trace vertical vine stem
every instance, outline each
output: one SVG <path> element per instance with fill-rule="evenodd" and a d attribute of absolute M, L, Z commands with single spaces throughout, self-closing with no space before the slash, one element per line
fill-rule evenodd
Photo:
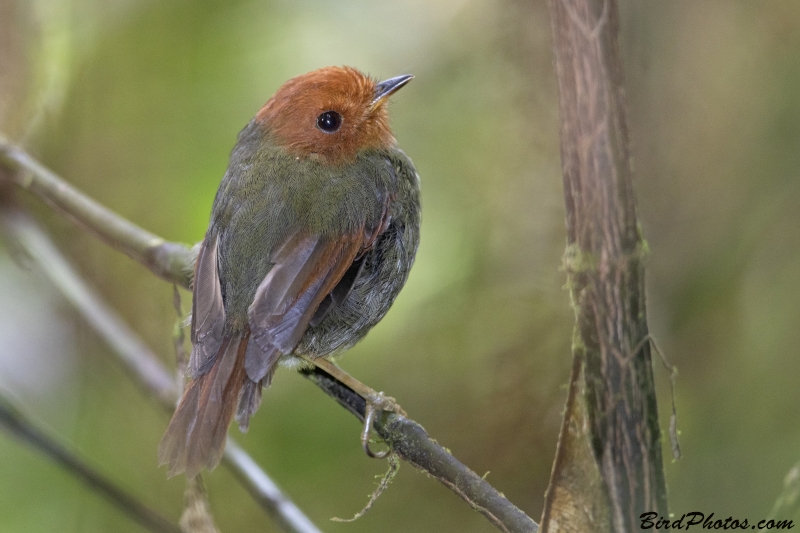
<path fill-rule="evenodd" d="M 573 346 L 574 364 L 568 403 L 542 521 L 542 531 L 574 531 L 574 521 L 590 524 L 593 531 L 638 532 L 640 514 L 652 511 L 667 515 L 667 499 L 649 342 L 641 342 L 648 337 L 642 256 L 646 248 L 636 217 L 621 60 L 617 41 L 618 19 L 616 0 L 550 0 L 556 75 L 558 83 L 561 125 L 561 151 L 568 243 L 564 263 L 576 319 Z M 565 527 L 564 512 L 574 513 L 573 526 Z M 595 510 L 591 521 L 587 511 Z"/>

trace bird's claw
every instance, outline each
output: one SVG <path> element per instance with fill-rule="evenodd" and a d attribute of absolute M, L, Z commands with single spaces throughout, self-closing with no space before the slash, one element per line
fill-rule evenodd
<path fill-rule="evenodd" d="M 376 392 L 365 397 L 366 403 L 364 421 L 364 425 L 361 436 L 361 440 L 362 446 L 365 452 L 369 457 L 381 459 L 387 457 L 392 449 L 387 449 L 380 452 L 373 452 L 370 448 L 370 433 L 376 415 L 383 411 L 393 412 L 402 416 L 406 416 L 406 413 L 392 397 L 386 396 L 381 392 Z"/>
<path fill-rule="evenodd" d="M 377 411 L 386 411 L 393 412 L 402 416 L 407 416 L 406 412 L 401 407 L 393 397 L 387 396 L 382 392 L 377 392 L 373 391 L 372 393 L 365 396 L 365 401 Z"/>

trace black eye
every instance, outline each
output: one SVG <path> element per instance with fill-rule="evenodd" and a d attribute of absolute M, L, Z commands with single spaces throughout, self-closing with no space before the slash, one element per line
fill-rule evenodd
<path fill-rule="evenodd" d="M 342 122 L 342 118 L 340 114 L 334 111 L 328 111 L 321 114 L 317 118 L 317 127 L 325 133 L 335 133 L 340 127 Z"/>

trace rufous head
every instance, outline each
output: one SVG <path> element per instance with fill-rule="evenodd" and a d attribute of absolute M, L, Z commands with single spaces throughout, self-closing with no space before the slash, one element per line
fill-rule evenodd
<path fill-rule="evenodd" d="M 276 142 L 294 156 L 303 158 L 316 155 L 329 164 L 340 164 L 353 160 L 358 151 L 370 148 L 388 148 L 394 144 L 395 140 L 389 126 L 386 104 L 388 97 L 411 80 L 414 76 L 404 75 L 379 82 L 350 67 L 326 67 L 294 78 L 284 83 L 258 113 L 255 118 L 270 132 Z"/>

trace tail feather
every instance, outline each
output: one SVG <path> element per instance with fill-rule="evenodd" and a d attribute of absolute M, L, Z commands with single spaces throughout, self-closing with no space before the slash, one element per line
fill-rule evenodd
<path fill-rule="evenodd" d="M 224 340 L 209 371 L 193 380 L 188 385 L 159 446 L 158 456 L 160 464 L 169 464 L 169 477 L 185 472 L 188 478 L 194 477 L 204 466 L 210 470 L 219 463 L 224 450 L 227 432 L 246 376 L 244 363 L 249 334 L 234 336 Z"/>
<path fill-rule="evenodd" d="M 271 364 L 265 376 L 260 380 L 257 383 L 246 376 L 244 382 L 239 399 L 238 407 L 235 415 L 235 419 L 239 425 L 240 432 L 246 433 L 249 428 L 249 422 L 251 417 L 259 407 L 262 399 L 262 391 L 270 386 L 277 367 L 278 357 Z"/>
<path fill-rule="evenodd" d="M 260 379 L 257 383 L 246 376 L 244 385 L 241 391 L 237 410 L 235 415 L 235 419 L 239 425 L 240 432 L 247 432 L 249 428 L 249 422 L 252 415 L 259 407 L 262 397 L 263 383 Z"/>

